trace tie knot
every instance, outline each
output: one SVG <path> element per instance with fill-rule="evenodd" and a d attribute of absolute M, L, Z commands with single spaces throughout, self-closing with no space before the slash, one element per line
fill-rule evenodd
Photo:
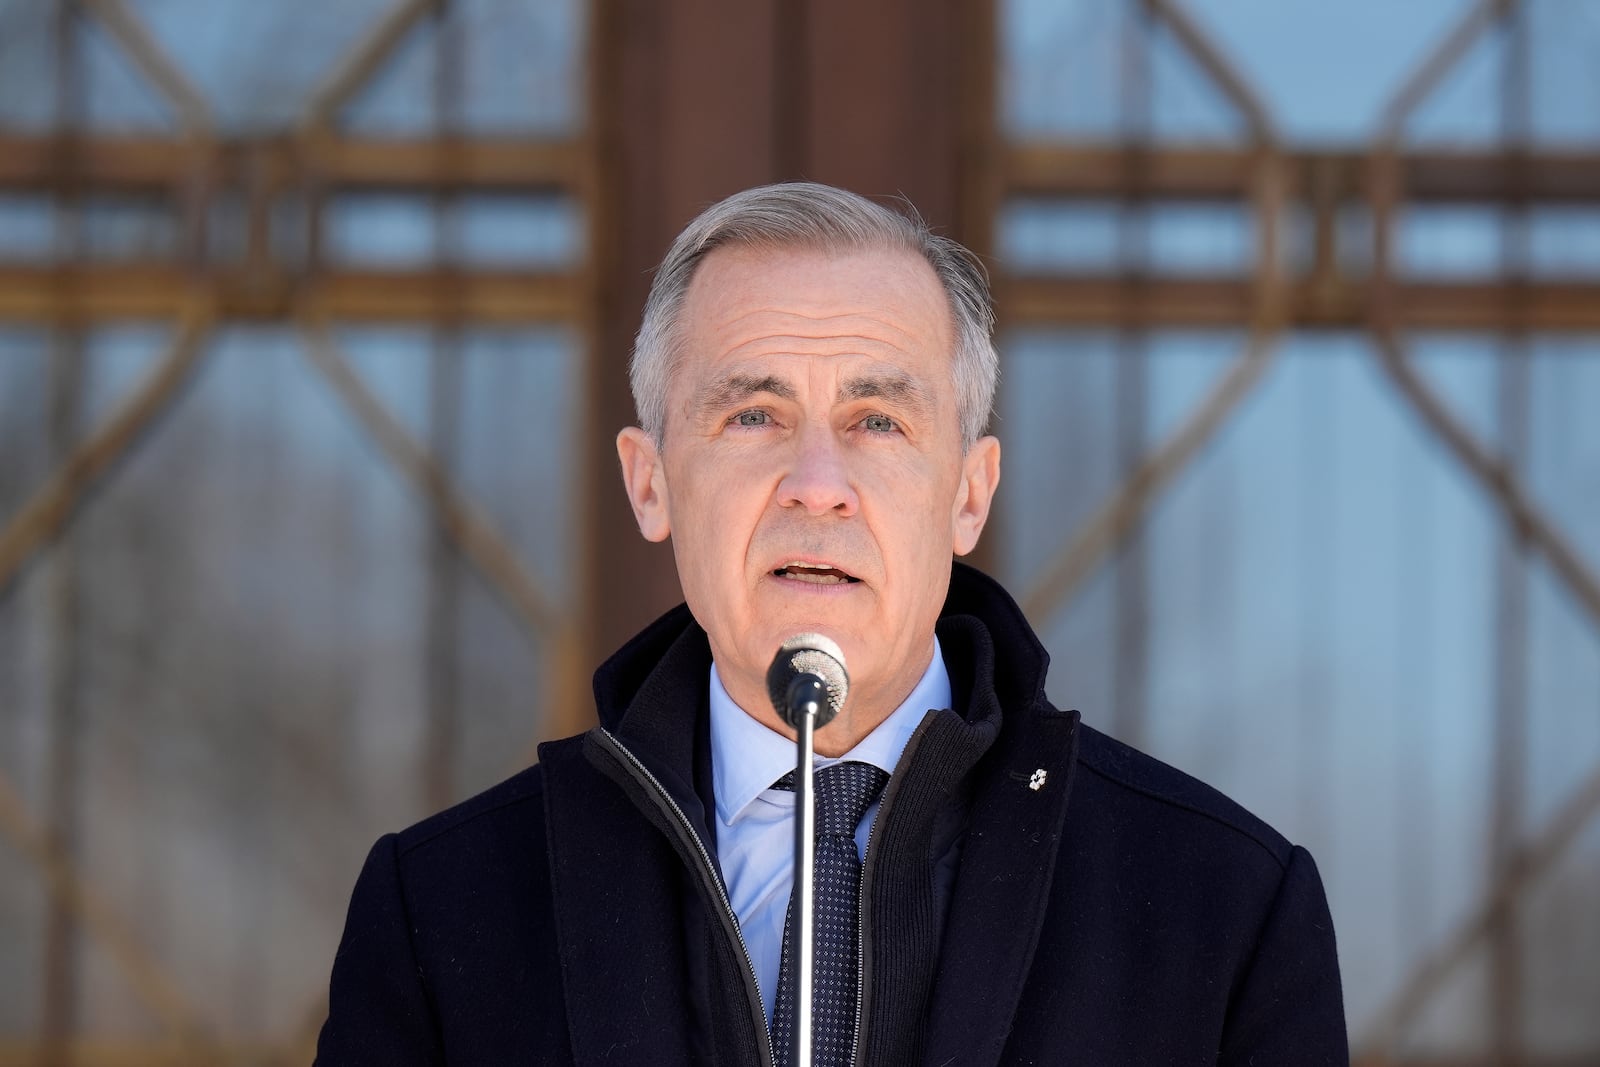
<path fill-rule="evenodd" d="M 866 811 L 879 796 L 889 777 L 886 772 L 868 763 L 851 761 L 835 764 L 816 770 L 814 774 L 814 789 L 816 834 L 852 837 Z M 775 784 L 775 788 L 793 790 L 795 777 L 791 771 Z"/>

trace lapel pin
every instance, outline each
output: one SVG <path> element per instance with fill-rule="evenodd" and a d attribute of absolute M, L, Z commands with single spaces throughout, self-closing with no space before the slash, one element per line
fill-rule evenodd
<path fill-rule="evenodd" d="M 1030 790 L 1037 791 L 1043 787 L 1047 778 L 1047 773 L 1045 769 L 1039 768 L 1033 772 L 1028 782 L 1028 787 Z"/>

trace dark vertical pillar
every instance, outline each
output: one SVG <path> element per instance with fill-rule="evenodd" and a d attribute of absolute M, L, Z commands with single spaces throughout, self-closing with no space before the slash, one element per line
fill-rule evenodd
<path fill-rule="evenodd" d="M 596 662 L 680 596 L 670 545 L 650 545 L 640 539 L 618 477 L 613 437 L 635 418 L 626 380 L 626 362 L 653 268 L 680 227 L 703 206 L 738 189 L 781 179 L 807 178 L 830 182 L 869 195 L 907 194 L 933 224 L 952 231 L 961 221 L 963 44 L 960 31 L 970 0 L 890 0 L 865 6 L 836 0 L 596 0 L 595 102 L 602 203 L 594 221 L 601 312 L 591 370 L 591 560 L 588 580 L 593 616 L 585 654 Z"/>
<path fill-rule="evenodd" d="M 1528 233 L 1523 162 L 1531 116 L 1529 30 L 1526 4 L 1506 6 L 1499 26 L 1507 44 L 1501 82 L 1501 123 L 1511 195 L 1502 217 L 1502 270 L 1509 302 L 1504 319 L 1510 324 L 1497 355 L 1496 396 L 1501 458 L 1511 476 L 1524 476 L 1529 444 L 1530 374 L 1528 336 L 1518 321 L 1524 310 L 1528 261 Z M 1508 524 L 1501 536 L 1497 554 L 1496 641 L 1492 787 L 1493 805 L 1489 838 L 1490 878 L 1499 878 L 1512 868 L 1521 837 L 1526 795 L 1528 744 L 1529 583 L 1531 548 L 1526 531 L 1517 524 Z M 1524 909 L 1516 902 L 1501 911 L 1490 932 L 1489 1063 L 1506 1067 L 1524 1062 Z"/>
<path fill-rule="evenodd" d="M 949 232 L 961 217 L 958 205 L 962 53 L 957 33 L 961 4 L 920 0 L 876 0 L 871 5 L 845 0 L 812 0 L 805 38 L 811 61 L 806 68 L 804 132 L 810 147 L 804 177 L 840 185 L 868 195 L 906 195 L 932 225 Z"/>
<path fill-rule="evenodd" d="M 68 860 L 76 861 L 81 848 L 83 813 L 83 599 L 77 534 L 70 528 L 62 533 L 50 555 L 48 624 L 50 657 L 48 692 L 49 733 L 45 779 L 45 813 L 52 842 Z M 40 1062 L 48 1066 L 69 1062 L 80 1018 L 81 934 L 78 918 L 61 893 L 52 892 L 47 904 L 40 985 Z M 83 328 L 65 318 L 55 323 L 51 356 L 49 436 L 51 466 L 60 466 L 76 447 L 81 437 L 86 373 Z M 63 139 L 63 172 L 72 176 L 76 159 L 71 149 L 83 127 L 84 99 L 81 16 L 75 3 L 60 4 L 55 25 L 57 124 L 68 136 Z M 63 189 L 57 255 L 62 262 L 72 262 L 82 251 L 81 217 L 76 182 Z"/>
<path fill-rule="evenodd" d="M 1131 296 L 1118 330 L 1115 388 L 1117 461 L 1120 479 L 1127 480 L 1145 459 L 1148 450 L 1149 346 L 1145 324 L 1149 262 L 1148 205 L 1145 191 L 1148 149 L 1153 121 L 1150 82 L 1154 13 L 1142 8 L 1129 14 L 1123 26 L 1119 68 L 1119 111 L 1125 146 L 1124 183 L 1127 193 L 1119 220 L 1120 268 Z M 1115 576 L 1116 624 L 1112 722 L 1118 738 L 1136 746 L 1143 745 L 1147 715 L 1148 625 L 1148 552 L 1144 524 L 1130 532 L 1120 548 Z"/>
<path fill-rule="evenodd" d="M 425 749 L 421 755 L 423 800 L 429 810 L 439 810 L 456 800 L 456 771 L 461 721 L 460 653 L 461 603 L 461 564 L 457 550 L 437 523 L 430 537 L 426 632 L 426 688 L 428 705 Z M 462 397 L 461 336 L 459 329 L 445 325 L 434 332 L 430 372 L 430 448 L 436 462 L 451 477 L 459 477 Z"/>
<path fill-rule="evenodd" d="M 1514 863 L 1522 831 L 1527 764 L 1529 580 L 1530 547 L 1523 532 L 1508 526 L 1501 534 L 1497 552 L 1492 786 L 1493 806 L 1489 836 L 1490 878 L 1502 878 Z M 1506 1067 L 1523 1062 L 1522 990 L 1524 925 L 1519 901 L 1500 911 L 1488 936 L 1491 967 L 1489 1019 L 1491 1045 L 1489 1062 Z M 1530 380 L 1527 346 L 1524 339 L 1508 337 L 1497 359 L 1497 413 L 1503 462 L 1513 474 L 1524 466 L 1527 451 Z"/>
<path fill-rule="evenodd" d="M 85 729 L 81 684 L 83 675 L 82 636 L 83 610 L 77 533 L 68 529 L 50 554 L 49 586 L 50 590 L 49 754 L 46 769 L 46 813 L 51 839 L 65 857 L 76 860 L 80 851 L 83 819 L 83 737 Z M 47 1064 L 67 1063 L 69 1046 L 78 1026 L 81 958 L 79 923 L 63 895 L 51 894 L 45 925 L 43 978 L 40 984 L 42 1057 Z M 50 437 L 52 463 L 60 464 L 76 445 L 80 430 L 84 369 L 81 333 L 75 328 L 58 327 L 52 359 Z"/>
<path fill-rule="evenodd" d="M 653 269 L 678 229 L 703 205 L 740 188 L 773 179 L 771 0 L 686 0 L 665 5 L 649 0 L 598 0 L 595 120 L 599 127 L 601 200 L 595 234 L 601 314 L 591 358 L 592 421 L 590 506 L 594 533 L 590 553 L 591 632 L 585 658 L 596 663 L 647 621 L 680 598 L 670 545 L 642 541 L 620 483 L 613 441 L 617 430 L 636 421 L 625 368 Z"/>
<path fill-rule="evenodd" d="M 456 771 L 461 717 L 460 700 L 461 562 L 458 552 L 441 525 L 435 524 L 430 542 L 426 632 L 427 740 L 422 757 L 423 799 L 428 810 L 439 810 L 456 800 Z M 447 292 L 448 314 L 433 332 L 429 384 L 429 447 L 433 457 L 448 477 L 460 479 L 463 338 L 462 317 L 455 302 L 461 258 L 458 205 L 455 192 L 445 187 L 434 194 L 432 207 L 435 227 L 434 260 L 451 287 Z M 459 7 L 450 10 L 441 5 L 431 13 L 435 58 L 433 100 L 435 135 L 447 138 L 460 134 L 464 44 Z"/>

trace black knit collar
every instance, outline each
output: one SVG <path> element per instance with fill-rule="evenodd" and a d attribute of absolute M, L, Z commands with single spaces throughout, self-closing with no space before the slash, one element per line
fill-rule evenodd
<path fill-rule="evenodd" d="M 628 741 L 659 752 L 669 759 L 689 760 L 693 720 L 701 714 L 711 657 L 708 639 L 685 605 L 680 604 L 652 623 L 621 648 L 594 675 L 594 692 L 600 724 Z M 1030 707 L 1042 700 L 1049 657 L 1013 600 L 997 582 L 971 567 L 956 562 L 939 624 L 941 643 L 956 617 L 969 616 L 986 631 L 987 640 L 976 646 L 959 639 L 977 657 L 966 670 L 966 656 L 945 648 L 957 710 L 970 719 L 974 694 L 992 693 L 1001 706 Z M 685 693 L 699 694 L 693 702 L 684 700 Z"/>

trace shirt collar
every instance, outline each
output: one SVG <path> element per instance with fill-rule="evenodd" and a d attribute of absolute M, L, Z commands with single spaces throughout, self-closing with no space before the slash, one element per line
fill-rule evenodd
<path fill-rule="evenodd" d="M 714 662 L 710 668 L 709 697 L 714 789 L 718 816 L 724 824 L 731 824 L 752 801 L 795 765 L 795 743 L 759 722 L 736 704 L 725 690 Z M 870 763 L 892 774 L 908 741 L 929 710 L 951 707 L 951 684 L 937 636 L 929 665 L 907 699 L 855 747 L 838 759 L 816 758 L 817 767 L 848 760 Z"/>

